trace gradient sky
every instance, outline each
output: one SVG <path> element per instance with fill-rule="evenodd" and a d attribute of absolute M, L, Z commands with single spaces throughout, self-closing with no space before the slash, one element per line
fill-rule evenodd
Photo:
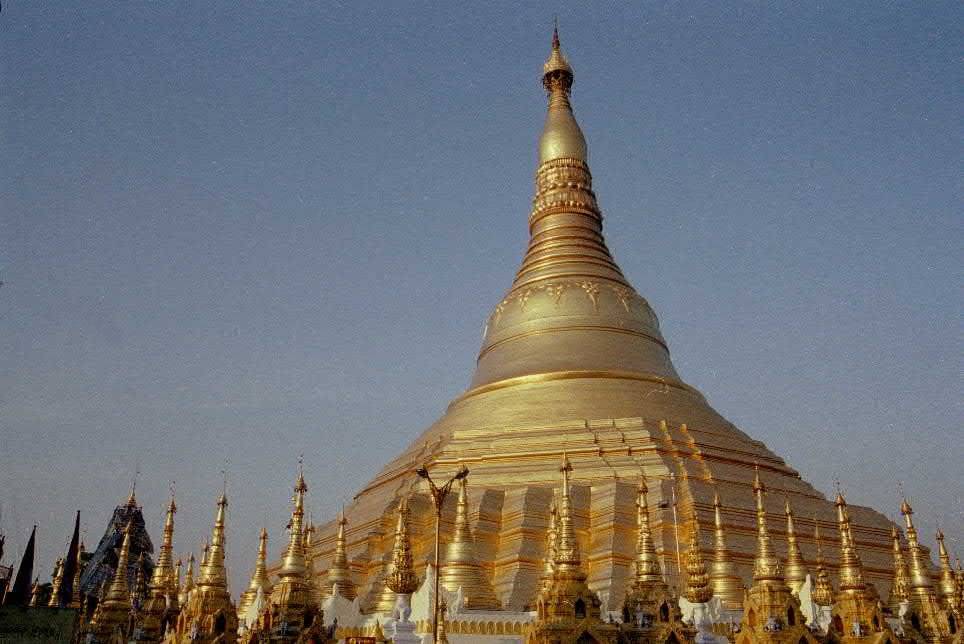
<path fill-rule="evenodd" d="M 462 6 L 390 3 L 54 3 L 11 0 L 0 12 L 0 498 L 10 560 L 19 554 L 32 523 L 39 523 L 38 565 L 44 577 L 67 540 L 74 509 L 81 509 L 88 547 L 94 547 L 139 466 L 138 494 L 156 542 L 170 479 L 178 482 L 177 553 L 195 552 L 210 529 L 223 467 L 229 472 L 228 560 L 235 590 L 250 574 L 260 526 L 267 523 L 273 552 L 281 551 L 298 455 L 304 453 L 313 516 L 321 523 L 442 411 L 469 381 L 484 319 L 509 285 L 522 255 L 545 98 L 539 82 L 554 12 L 576 77 L 572 102 L 587 138 L 610 248 L 629 279 L 658 312 L 680 374 L 729 419 L 777 452 L 825 494 L 839 477 L 850 501 L 895 515 L 902 480 L 929 544 L 939 521 L 957 553 L 964 555 L 961 380 L 962 114 L 964 8 L 959 2 L 651 3 L 630 8 L 580 2 L 518 8 L 513 1 Z"/>

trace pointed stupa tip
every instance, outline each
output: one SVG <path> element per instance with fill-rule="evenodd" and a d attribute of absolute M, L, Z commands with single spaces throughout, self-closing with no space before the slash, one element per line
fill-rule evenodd
<path fill-rule="evenodd" d="M 559 44 L 558 30 L 554 29 L 553 44 L 550 54 L 543 67 L 542 83 L 549 97 L 549 102 L 547 114 L 539 145 L 539 158 L 540 164 L 556 159 L 573 159 L 584 162 L 588 161 L 588 150 L 585 138 L 572 112 L 569 96 L 574 78 L 573 71 Z"/>
<path fill-rule="evenodd" d="M 550 54 L 544 65 L 544 78 L 549 75 L 555 73 L 568 74 L 570 87 L 573 74 L 572 70 L 565 56 L 561 50 L 558 28 L 558 22 L 554 26 L 552 38 L 552 45 Z M 547 90 L 551 91 L 552 88 L 547 85 Z"/>

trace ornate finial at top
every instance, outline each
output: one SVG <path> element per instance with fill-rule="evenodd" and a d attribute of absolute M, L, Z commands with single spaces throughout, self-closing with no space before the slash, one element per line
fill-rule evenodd
<path fill-rule="evenodd" d="M 573 71 L 561 49 L 557 27 L 553 33 L 551 52 L 543 67 L 542 81 L 549 98 L 548 111 L 544 128 L 540 141 L 540 163 L 555 159 L 569 158 L 584 162 L 589 160 L 585 138 L 573 115 L 569 97 L 574 78 Z"/>

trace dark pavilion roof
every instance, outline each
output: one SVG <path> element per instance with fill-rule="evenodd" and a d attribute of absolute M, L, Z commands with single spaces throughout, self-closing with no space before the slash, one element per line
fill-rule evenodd
<path fill-rule="evenodd" d="M 150 579 L 154 566 L 152 555 L 154 548 L 146 527 L 141 508 L 132 492 L 126 503 L 116 507 L 104 534 L 83 570 L 80 583 L 82 594 L 97 596 L 103 583 L 112 579 L 118 562 L 118 553 L 123 541 L 124 531 L 130 521 L 132 527 L 128 573 L 128 584 L 133 589 L 136 577 L 138 563 L 143 553 L 144 579 Z"/>

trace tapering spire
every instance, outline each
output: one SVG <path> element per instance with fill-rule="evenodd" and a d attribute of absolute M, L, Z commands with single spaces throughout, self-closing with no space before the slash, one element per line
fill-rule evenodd
<path fill-rule="evenodd" d="M 182 606 L 186 605 L 195 586 L 195 581 L 194 577 L 195 571 L 195 557 L 192 552 L 189 556 L 184 582 L 179 594 L 179 602 Z"/>
<path fill-rule="evenodd" d="M 83 570 L 82 566 L 83 560 L 86 550 L 83 540 L 81 540 L 78 546 L 77 553 L 77 565 L 74 573 L 74 577 L 71 598 L 69 606 L 71 608 L 77 609 L 81 607 L 83 599 L 80 585 L 80 581 Z"/>
<path fill-rule="evenodd" d="M 357 593 L 348 560 L 345 528 L 348 523 L 343 509 L 338 522 L 338 529 L 336 537 L 335 551 L 332 563 L 328 571 L 327 582 L 331 596 L 340 595 L 349 600 L 353 600 Z"/>
<path fill-rule="evenodd" d="M 831 606 L 834 599 L 834 590 L 828 573 L 825 567 L 820 536 L 819 524 L 815 517 L 814 522 L 814 537 L 816 545 L 817 554 L 815 563 L 816 569 L 816 577 L 812 594 L 812 598 L 815 603 L 820 606 Z"/>
<path fill-rule="evenodd" d="M 391 562 L 386 580 L 386 585 L 392 592 L 403 595 L 412 594 L 418 587 L 418 580 L 414 569 L 409 532 L 409 513 L 407 499 L 403 499 L 399 506 Z"/>
<path fill-rule="evenodd" d="M 572 113 L 569 96 L 574 78 L 573 71 L 561 49 L 558 33 L 558 29 L 554 29 L 551 52 L 543 68 L 543 84 L 549 96 L 549 109 L 540 144 L 540 163 L 555 159 L 566 158 L 587 161 L 587 148 L 585 139 Z"/>
<path fill-rule="evenodd" d="M 535 180 L 535 193 L 528 220 L 530 242 L 511 288 L 489 317 L 471 386 L 473 390 L 498 382 L 539 374 L 540 379 L 552 374 L 631 372 L 675 384 L 679 381 L 660 331 L 657 317 L 646 301 L 635 292 L 612 257 L 603 236 L 603 217 L 593 190 L 586 140 L 574 116 L 569 97 L 574 75 L 555 34 L 552 49 L 543 69 L 542 82 L 548 94 L 548 106 L 539 145 L 539 160 Z"/>
<path fill-rule="evenodd" d="M 565 454 L 560 469 L 563 479 L 563 483 L 558 520 L 559 527 L 557 552 L 554 563 L 556 570 L 563 569 L 575 569 L 581 567 L 581 556 L 572 516 L 572 506 L 569 477 L 573 467 Z"/>
<path fill-rule="evenodd" d="M 457 592 L 462 587 L 467 609 L 497 609 L 500 605 L 480 564 L 469 524 L 467 482 L 463 477 L 458 483 L 459 487 L 456 508 L 456 514 L 453 537 L 446 549 L 440 582 L 449 592 Z"/>
<path fill-rule="evenodd" d="M 653 541 L 649 517 L 648 498 L 647 500 L 648 489 L 643 475 L 641 475 L 638 483 L 636 504 L 637 514 L 637 535 L 635 553 L 635 584 L 663 584 L 663 576 L 657 552 Z"/>
<path fill-rule="evenodd" d="M 942 530 L 938 529 L 936 535 L 940 566 L 940 575 L 939 590 L 940 598 L 947 607 L 953 609 L 957 607 L 959 595 L 958 583 L 950 561 L 950 557 L 945 544 L 945 538 Z"/>
<path fill-rule="evenodd" d="M 738 609 L 742 607 L 744 595 L 742 578 L 737 573 L 727 545 L 722 514 L 722 506 L 719 495 L 714 493 L 714 559 L 711 567 L 710 580 L 715 596 L 719 597 L 726 607 L 730 609 Z"/>
<path fill-rule="evenodd" d="M 212 530 L 211 536 L 197 582 L 197 587 L 214 587 L 221 589 L 227 589 L 227 577 L 224 563 L 225 559 L 225 519 L 228 500 L 223 490 L 217 502 L 217 508 L 215 520 Z"/>
<path fill-rule="evenodd" d="M 840 535 L 840 552 L 841 552 L 839 569 L 840 587 L 840 592 L 855 591 L 866 591 L 866 585 L 863 578 L 862 562 L 856 550 L 851 531 L 849 514 L 846 502 L 841 492 L 838 490 L 835 501 L 837 512 L 838 527 Z"/>
<path fill-rule="evenodd" d="M 282 577 L 296 577 L 303 578 L 306 572 L 305 548 L 304 539 L 304 497 L 308 488 L 300 471 L 294 487 L 293 508 L 289 526 L 289 541 L 278 575 Z"/>
<path fill-rule="evenodd" d="M 36 577 L 30 588 L 30 593 L 29 597 L 28 606 L 34 608 L 40 606 L 40 590 L 39 577 Z"/>
<path fill-rule="evenodd" d="M 132 524 L 128 523 L 125 529 L 122 543 L 118 557 L 118 561 L 113 578 L 102 603 L 106 604 L 110 603 L 118 607 L 125 606 L 130 607 L 130 591 L 128 580 L 129 559 L 131 542 Z"/>
<path fill-rule="evenodd" d="M 698 517 L 694 508 L 688 546 L 685 560 L 686 578 L 686 586 L 684 594 L 687 600 L 693 603 L 706 603 L 713 597 L 713 589 L 709 581 L 709 576 L 700 550 L 699 527 Z"/>
<path fill-rule="evenodd" d="M 894 614 L 898 614 L 900 604 L 910 599 L 909 586 L 910 582 L 908 568 L 904 556 L 899 533 L 896 526 L 892 526 L 891 534 L 892 544 L 894 572 L 888 603 Z"/>
<path fill-rule="evenodd" d="M 788 499 L 785 503 L 787 548 L 787 558 L 785 566 L 785 578 L 792 591 L 798 594 L 805 582 L 808 572 L 796 537 L 793 513 Z"/>
<path fill-rule="evenodd" d="M 916 529 L 913 523 L 913 509 L 905 497 L 901 504 L 901 513 L 904 517 L 908 544 L 909 559 L 910 586 L 913 592 L 927 594 L 932 592 L 933 588 L 929 572 L 929 560 L 924 554 L 920 546 Z"/>
<path fill-rule="evenodd" d="M 242 595 L 239 601 L 238 610 L 239 614 L 245 613 L 257 596 L 260 589 L 265 597 L 271 594 L 271 586 L 267 572 L 267 548 L 268 534 L 266 529 L 262 527 L 259 538 L 259 543 L 255 567 L 249 583 L 248 587 Z"/>
<path fill-rule="evenodd" d="M 546 546 L 543 567 L 542 582 L 541 587 L 546 589 L 551 582 L 555 564 L 556 553 L 558 544 L 558 510 L 554 497 L 550 503 L 549 514 L 546 537 Z"/>
<path fill-rule="evenodd" d="M 760 480 L 759 468 L 755 466 L 753 489 L 756 499 L 757 531 L 757 550 L 753 572 L 754 581 L 772 580 L 785 581 L 779 560 L 773 551 L 766 521 L 766 512 L 764 504 L 765 488 Z"/>
<path fill-rule="evenodd" d="M 163 597 L 172 597 L 176 600 L 176 589 L 174 577 L 173 545 L 174 525 L 174 516 L 177 510 L 173 491 L 166 509 L 162 540 L 149 587 L 150 596 L 158 598 Z"/>
<path fill-rule="evenodd" d="M 17 574 L 12 587 L 4 596 L 4 605 L 27 605 L 31 602 L 33 597 L 31 581 L 34 577 L 33 573 L 35 554 L 36 532 L 38 526 L 34 525 L 19 565 Z"/>
<path fill-rule="evenodd" d="M 55 563 L 54 570 L 52 576 L 52 588 L 50 596 L 47 603 L 48 607 L 54 607 L 58 606 L 59 599 L 62 581 L 63 581 L 64 558 L 59 556 Z"/>
<path fill-rule="evenodd" d="M 76 511 L 74 526 L 69 546 L 64 561 L 59 592 L 55 594 L 57 606 L 66 607 L 70 606 L 74 600 L 75 581 L 79 578 L 78 572 L 80 567 L 79 556 L 80 534 L 80 510 Z"/>

